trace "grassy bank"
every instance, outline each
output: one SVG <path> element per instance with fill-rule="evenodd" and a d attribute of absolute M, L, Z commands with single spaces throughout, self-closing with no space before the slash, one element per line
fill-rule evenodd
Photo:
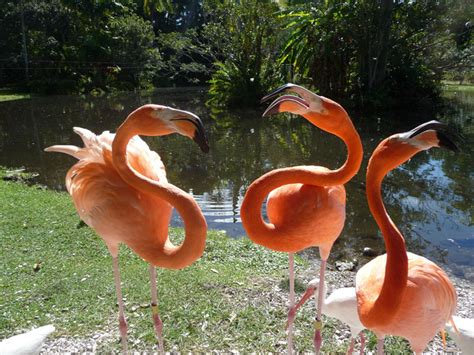
<path fill-rule="evenodd" d="M 454 91 L 457 92 L 474 92 L 474 84 L 460 84 L 457 82 L 447 81 L 443 81 L 443 90 L 450 92 Z"/>
<path fill-rule="evenodd" d="M 29 94 L 14 92 L 8 89 L 0 89 L 0 102 L 5 101 L 9 101 L 22 99 L 29 98 L 32 96 Z"/>
<path fill-rule="evenodd" d="M 57 330 L 52 337 L 66 337 L 80 340 L 100 337 L 97 352 L 119 351 L 117 310 L 110 257 L 104 244 L 91 229 L 81 225 L 68 194 L 45 190 L 35 186 L 29 187 L 21 183 L 2 181 L 0 171 L 0 233 L 1 237 L 0 258 L 2 265 L 0 269 L 0 339 L 30 328 L 52 323 Z M 247 239 L 233 240 L 220 231 L 209 231 L 204 256 L 192 266 L 180 271 L 158 270 L 159 303 L 164 326 L 165 345 L 167 350 L 192 351 L 229 350 L 271 352 L 282 352 L 286 350 L 286 335 L 284 329 L 286 318 L 285 304 L 287 295 L 287 255 L 268 251 L 251 243 Z M 123 247 L 121 254 L 122 281 L 129 327 L 130 349 L 140 351 L 151 351 L 155 342 L 149 307 L 149 284 L 147 264 Z M 297 316 L 295 342 L 298 351 L 312 351 L 314 306 L 312 302 Z M 326 319 L 323 335 L 324 339 L 323 352 L 343 352 L 347 349 L 348 339 L 343 326 L 335 320 Z M 392 338 L 386 340 L 386 351 L 407 352 L 406 342 Z M 297 258 L 297 274 L 309 267 L 304 260 Z M 171 229 L 175 241 L 183 237 L 183 229 Z M 375 345 L 375 339 L 369 336 L 369 349 Z"/>

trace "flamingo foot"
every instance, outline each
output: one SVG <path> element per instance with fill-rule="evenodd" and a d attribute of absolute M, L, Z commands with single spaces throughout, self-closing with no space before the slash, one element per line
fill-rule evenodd
<path fill-rule="evenodd" d="M 152 303 L 152 316 L 154 324 L 155 334 L 158 342 L 160 354 L 164 354 L 164 347 L 162 331 L 163 329 L 163 324 L 159 315 L 158 308 L 158 306 L 154 303 Z"/>
<path fill-rule="evenodd" d="M 363 333 L 364 332 L 360 332 L 359 336 L 360 338 L 360 355 L 363 355 L 364 354 L 365 342 L 365 337 Z"/>

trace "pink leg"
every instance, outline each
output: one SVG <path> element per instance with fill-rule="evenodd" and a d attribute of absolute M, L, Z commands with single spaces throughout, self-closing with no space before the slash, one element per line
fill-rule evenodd
<path fill-rule="evenodd" d="M 322 327 L 322 317 L 321 319 L 322 312 L 324 285 L 325 271 L 327 259 L 323 259 L 325 260 L 321 260 L 320 273 L 319 280 L 320 278 L 320 283 L 318 291 L 317 310 L 317 315 L 315 325 L 315 333 L 313 342 L 315 347 L 315 351 L 316 355 L 319 354 L 322 343 L 321 331 Z"/>
<path fill-rule="evenodd" d="M 289 253 L 289 310 L 292 310 L 294 306 L 295 301 L 294 282 L 294 255 L 293 253 Z M 287 321 L 288 337 L 288 354 L 291 355 L 293 351 L 293 322 L 289 323 Z"/>
<path fill-rule="evenodd" d="M 359 334 L 360 340 L 360 355 L 363 355 L 364 354 L 365 342 L 365 337 L 363 332 L 362 330 Z"/>
<path fill-rule="evenodd" d="M 122 293 L 121 289 L 120 274 L 119 268 L 118 257 L 113 257 L 113 267 L 115 283 L 116 292 L 119 309 L 119 327 L 121 338 L 122 350 L 125 355 L 128 351 L 127 342 L 127 323 L 124 314 L 124 307 Z"/>
<path fill-rule="evenodd" d="M 384 337 L 379 337 L 377 341 L 377 355 L 383 355 L 384 353 Z"/>
<path fill-rule="evenodd" d="M 354 345 L 355 341 L 354 337 L 351 337 L 351 339 L 349 347 L 347 351 L 347 355 L 352 355 L 354 350 Z"/>
<path fill-rule="evenodd" d="M 288 329 L 290 325 L 294 322 L 294 319 L 296 315 L 297 310 L 313 295 L 315 291 L 315 287 L 309 287 L 305 292 L 301 299 L 298 302 L 294 307 L 290 308 L 288 314 L 288 318 L 286 328 Z"/>
<path fill-rule="evenodd" d="M 165 354 L 164 349 L 163 339 L 162 332 L 163 325 L 161 320 L 159 316 L 158 307 L 157 295 L 156 274 L 156 270 L 155 266 L 150 264 L 149 270 L 150 274 L 151 290 L 152 304 L 151 302 L 152 312 L 152 316 L 154 324 L 155 333 L 158 341 L 159 351 L 161 354 Z"/>

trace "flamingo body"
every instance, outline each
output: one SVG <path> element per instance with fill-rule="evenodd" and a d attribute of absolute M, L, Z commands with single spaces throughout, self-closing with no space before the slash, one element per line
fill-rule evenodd
<path fill-rule="evenodd" d="M 335 318 L 346 324 L 350 327 L 352 337 L 355 338 L 364 328 L 363 324 L 360 321 L 357 310 L 356 291 L 354 287 L 347 287 L 345 288 L 340 288 L 333 291 L 324 301 L 324 314 L 329 317 Z"/>
<path fill-rule="evenodd" d="M 75 127 L 74 131 L 82 138 L 84 144 L 82 148 L 70 145 L 57 145 L 45 149 L 45 151 L 66 153 L 80 160 L 67 172 L 66 185 L 78 213 L 82 220 L 96 231 L 106 244 L 112 257 L 117 300 L 119 307 L 119 325 L 123 352 L 127 353 L 127 323 L 125 318 L 118 259 L 120 243 L 128 245 L 135 253 L 150 263 L 151 303 L 152 316 L 160 352 L 164 353 L 162 330 L 162 322 L 159 316 L 158 307 L 155 266 L 176 269 L 184 268 L 198 259 L 204 251 L 207 228 L 206 220 L 193 197 L 167 181 L 164 166 L 158 154 L 152 151 L 138 135 L 159 136 L 178 133 L 194 140 L 205 153 L 210 149 L 201 120 L 193 113 L 164 106 L 149 104 L 141 107 L 132 112 L 118 129 L 117 134 L 112 134 L 107 131 L 98 136 L 86 129 Z M 185 227 L 185 238 L 181 245 L 175 247 L 168 238 L 168 228 L 171 216 L 172 206 L 174 206 L 183 219 Z"/>
<path fill-rule="evenodd" d="M 240 211 L 242 223 L 250 239 L 254 242 L 273 250 L 289 253 L 289 304 L 291 309 L 294 299 L 294 268 L 293 253 L 311 247 L 319 247 L 321 262 L 319 277 L 323 283 L 327 259 L 333 244 L 343 229 L 345 218 L 345 191 L 343 184 L 347 183 L 359 170 L 363 153 L 360 138 L 347 113 L 339 104 L 327 98 L 317 95 L 306 89 L 294 84 L 286 84 L 262 99 L 263 102 L 283 92 L 292 92 L 300 95 L 283 95 L 273 101 L 263 114 L 265 116 L 282 112 L 289 112 L 300 115 L 317 127 L 342 139 L 346 145 L 348 152 L 346 162 L 338 169 L 332 170 L 319 166 L 297 166 L 272 170 L 254 181 L 247 190 Z M 322 297 L 320 293 L 318 301 L 314 341 L 316 355 L 321 348 L 321 321 Z M 267 212 L 270 223 L 266 223 L 261 216 L 261 206 L 267 196 Z M 288 353 L 292 354 L 292 324 L 288 330 Z"/>
<path fill-rule="evenodd" d="M 156 250 L 163 250 L 168 238 L 168 227 L 172 210 L 171 204 L 150 194 L 143 193 L 128 184 L 121 178 L 111 160 L 112 154 L 111 146 L 115 135 L 107 131 L 98 136 L 85 129 L 74 128 L 84 140 L 85 148 L 80 149 L 75 155 L 81 159 L 67 173 L 66 186 L 73 199 L 76 209 L 82 220 L 97 232 L 107 245 L 112 255 L 117 257 L 119 244 L 124 243 L 145 260 L 159 266 L 173 266 L 163 264 L 157 257 Z M 127 157 L 130 164 L 137 172 L 155 181 L 167 182 L 165 168 L 158 154 L 150 150 L 148 146 L 140 137 L 136 136 L 129 143 L 127 147 Z"/>
<path fill-rule="evenodd" d="M 366 192 L 370 210 L 383 235 L 387 253 L 374 259 L 359 270 L 356 277 L 356 288 L 359 318 L 364 326 L 374 332 L 379 338 L 379 353 L 383 351 L 383 339 L 385 335 L 398 335 L 408 339 L 413 350 L 417 353 L 421 353 L 430 341 L 444 326 L 451 318 L 456 308 L 456 292 L 451 282 L 442 269 L 426 258 L 407 252 L 404 237 L 388 214 L 383 202 L 381 190 L 382 182 L 387 173 L 405 162 L 419 152 L 434 147 L 445 147 L 452 150 L 457 149 L 446 133 L 446 126 L 436 121 L 431 121 L 416 127 L 410 131 L 393 135 L 382 141 L 376 148 L 369 161 L 366 178 Z"/>
<path fill-rule="evenodd" d="M 333 244 L 343 229 L 345 220 L 345 201 L 346 197 L 344 185 L 330 186 L 320 186 L 301 184 L 290 184 L 277 188 L 270 193 L 267 203 L 267 212 L 269 220 L 279 229 L 286 230 L 286 235 L 294 237 L 288 247 L 297 252 L 312 246 L 321 246 L 322 259 L 326 259 Z M 327 170 L 321 166 L 321 170 Z"/>
<path fill-rule="evenodd" d="M 453 286 L 445 272 L 434 263 L 424 257 L 408 252 L 408 282 L 402 300 L 401 305 L 390 324 L 385 326 L 380 326 L 374 330 L 378 338 L 389 334 L 404 337 L 409 341 L 412 348 L 416 353 L 422 352 L 430 340 L 435 337 L 438 332 L 444 328 L 445 324 L 454 313 L 456 305 L 456 294 Z M 382 287 L 384 274 L 379 271 L 385 269 L 387 255 L 385 254 L 374 259 L 359 270 L 356 277 L 356 285 L 364 285 L 364 287 L 357 286 L 357 296 L 359 304 L 373 300 L 374 295 L 378 295 Z"/>
<path fill-rule="evenodd" d="M 6 339 L 0 342 L 0 354 L 5 355 L 35 355 L 39 353 L 44 342 L 48 335 L 55 331 L 55 327 L 52 325 L 47 325 L 32 330 L 28 332 L 16 335 L 12 337 Z"/>

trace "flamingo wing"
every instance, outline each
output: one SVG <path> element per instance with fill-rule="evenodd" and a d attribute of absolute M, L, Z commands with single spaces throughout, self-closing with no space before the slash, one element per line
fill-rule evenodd
<path fill-rule="evenodd" d="M 74 131 L 79 134 L 84 143 L 84 147 L 66 146 L 55 146 L 48 148 L 48 151 L 57 151 L 72 155 L 80 160 L 68 172 L 66 179 L 66 186 L 73 199 L 76 209 L 82 220 L 96 231 L 104 240 L 113 256 L 118 255 L 118 247 L 120 243 L 125 243 L 137 253 L 146 259 L 147 252 L 145 244 L 149 250 L 163 249 L 168 235 L 168 228 L 172 208 L 170 204 L 158 198 L 143 193 L 128 185 L 118 174 L 112 162 L 112 153 L 111 148 L 115 135 L 107 131 L 98 136 L 86 129 L 75 127 Z M 138 173 L 156 181 L 167 182 L 165 168 L 158 154 L 150 150 L 148 146 L 140 137 L 136 136 L 129 143 L 127 147 L 127 156 L 130 164 Z"/>

